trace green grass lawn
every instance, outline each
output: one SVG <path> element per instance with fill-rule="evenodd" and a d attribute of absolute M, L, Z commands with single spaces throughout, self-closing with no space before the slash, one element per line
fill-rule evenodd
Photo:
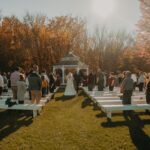
<path fill-rule="evenodd" d="M 41 115 L 33 119 L 31 116 L 31 112 L 24 112 L 24 114 L 19 114 L 19 112 L 13 111 L 10 112 L 6 111 L 0 110 L 0 150 L 28 150 L 32 149 L 37 150 L 132 150 L 136 149 L 141 150 L 150 150 L 150 115 L 145 115 L 145 113 L 140 112 L 136 113 L 126 119 L 121 112 L 113 114 L 112 122 L 108 122 L 104 114 L 95 106 L 92 103 L 81 91 L 78 97 L 69 98 L 63 97 L 63 92 L 60 92 L 56 94 L 54 99 L 47 104 L 43 110 Z"/>

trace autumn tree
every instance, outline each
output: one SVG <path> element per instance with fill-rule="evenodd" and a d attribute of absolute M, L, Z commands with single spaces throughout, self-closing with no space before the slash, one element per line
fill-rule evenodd
<path fill-rule="evenodd" d="M 104 27 L 100 29 L 96 28 L 95 33 L 94 44 L 95 42 L 94 48 L 97 50 L 98 54 L 94 57 L 97 57 L 97 60 L 99 64 L 99 67 L 103 69 L 103 70 L 110 71 L 115 71 L 119 70 L 120 60 L 122 59 L 118 59 L 122 56 L 123 51 L 127 48 L 133 45 L 134 43 L 134 41 L 131 35 L 124 31 L 113 32 L 108 30 L 108 29 Z"/>
<path fill-rule="evenodd" d="M 150 51 L 150 1 L 148 0 L 140 0 L 140 6 L 142 15 L 140 20 L 139 21 L 137 25 L 138 27 L 137 43 L 138 48 L 141 48 Z"/>

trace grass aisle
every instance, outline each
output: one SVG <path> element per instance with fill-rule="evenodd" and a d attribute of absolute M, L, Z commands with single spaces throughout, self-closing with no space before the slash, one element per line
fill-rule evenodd
<path fill-rule="evenodd" d="M 128 118 L 123 117 L 122 113 L 115 115 L 114 113 L 112 120 L 114 121 L 111 123 L 107 122 L 105 115 L 95 108 L 91 102 L 86 96 L 81 93 L 78 97 L 70 98 L 67 99 L 63 97 L 63 93 L 61 91 L 55 95 L 55 99 L 49 102 L 43 110 L 41 115 L 32 120 L 31 116 L 26 111 L 26 116 L 17 114 L 16 112 L 7 113 L 9 112 L 0 110 L 0 150 L 28 150 L 32 149 L 37 150 L 119 150 L 150 149 L 150 116 L 143 114 L 138 115 L 134 115 Z"/>

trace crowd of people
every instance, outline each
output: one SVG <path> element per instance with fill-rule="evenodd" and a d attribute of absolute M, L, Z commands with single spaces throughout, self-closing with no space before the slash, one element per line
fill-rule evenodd
<path fill-rule="evenodd" d="M 109 89 L 109 91 L 113 91 L 115 86 L 118 87 L 120 87 L 120 92 L 123 93 L 122 100 L 123 98 L 123 104 L 131 104 L 131 97 L 134 90 L 141 92 L 145 92 L 146 96 L 146 100 L 149 105 L 150 103 L 150 74 L 148 73 L 143 72 L 135 73 L 131 73 L 130 71 L 126 71 L 118 73 L 111 72 L 108 74 L 107 74 L 103 72 L 99 69 L 97 73 L 96 74 L 90 73 L 87 78 L 88 78 L 88 83 L 87 81 L 89 91 L 92 91 L 97 84 L 97 86 L 99 91 L 103 91 L 105 87 L 108 87 Z"/>
<path fill-rule="evenodd" d="M 150 74 L 148 73 L 143 72 L 135 73 L 131 73 L 130 71 L 126 71 L 118 73 L 111 72 L 107 74 L 100 69 L 98 69 L 97 73 L 90 72 L 88 75 L 82 74 L 81 76 L 81 72 L 75 72 L 73 75 L 70 71 L 66 77 L 67 81 L 67 82 L 65 90 L 64 95 L 75 95 L 77 94 L 79 89 L 79 85 L 87 85 L 89 90 L 90 91 L 91 91 L 97 86 L 98 91 L 103 91 L 107 86 L 109 89 L 109 91 L 113 91 L 115 86 L 120 88 L 122 90 L 120 90 L 123 94 L 123 103 L 126 104 L 131 104 L 131 99 L 132 93 L 135 89 L 141 92 L 145 91 L 146 95 L 146 99 L 148 104 L 150 103 Z M 13 95 L 13 99 L 15 100 L 17 99 L 20 104 L 23 104 L 25 99 L 25 95 L 27 91 L 29 92 L 29 96 L 32 103 L 34 103 L 38 104 L 40 101 L 41 97 L 43 97 L 50 92 L 52 93 L 56 87 L 56 84 L 61 82 L 61 75 L 58 76 L 51 73 L 47 75 L 46 71 L 44 70 L 43 69 L 41 73 L 39 73 L 39 69 L 37 65 L 33 65 L 33 66 L 28 73 L 25 73 L 22 69 L 18 67 L 13 70 L 13 72 L 9 73 L 1 73 L 0 71 L 0 94 L 1 96 L 2 92 L 7 92 L 9 87 L 10 88 L 11 88 Z"/>
<path fill-rule="evenodd" d="M 87 86 L 88 86 L 88 90 L 91 91 L 92 91 L 96 86 L 98 91 L 104 91 L 105 88 L 108 87 L 109 91 L 113 91 L 114 89 L 114 87 L 119 87 L 122 94 L 123 105 L 124 104 L 131 104 L 131 98 L 133 91 L 145 92 L 146 96 L 146 100 L 149 105 L 150 103 L 150 74 L 148 73 L 143 72 L 135 73 L 131 73 L 130 71 L 126 71 L 118 73 L 111 72 L 108 74 L 107 74 L 100 69 L 98 69 L 97 73 L 90 72 L 87 76 L 82 76 L 79 71 L 78 75 L 77 73 L 73 74 L 70 72 L 68 73 L 67 80 L 67 84 L 65 90 L 65 94 L 63 95 L 76 95 L 77 92 L 78 94 L 78 88 L 80 84 Z"/>
<path fill-rule="evenodd" d="M 28 73 L 25 73 L 23 69 L 19 67 L 15 68 L 11 73 L 5 74 L 7 73 L 1 73 L 0 71 L 0 95 L 2 95 L 2 92 L 8 92 L 8 88 L 11 88 L 13 96 L 13 100 L 18 100 L 19 105 L 20 104 L 24 104 L 25 96 L 25 95 L 28 90 L 29 96 L 29 98 L 33 104 L 39 104 L 41 97 L 45 97 L 49 92 L 53 93 L 56 87 L 56 76 L 52 73 L 51 72 L 48 76 L 45 70 L 42 70 L 41 74 L 40 72 L 39 74 L 39 69 L 37 65 L 33 65 L 33 66 Z"/>

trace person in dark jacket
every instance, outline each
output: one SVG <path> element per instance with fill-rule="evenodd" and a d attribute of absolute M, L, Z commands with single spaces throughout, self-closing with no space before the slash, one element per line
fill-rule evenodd
<path fill-rule="evenodd" d="M 146 100 L 147 104 L 150 104 L 150 78 L 149 74 L 146 78 Z M 146 113 L 149 113 L 149 110 L 146 110 Z"/>
<path fill-rule="evenodd" d="M 81 81 L 81 77 L 79 73 L 79 72 L 76 71 L 73 76 L 74 80 L 74 86 L 76 90 L 77 94 L 79 90 L 79 85 Z"/>
<path fill-rule="evenodd" d="M 56 79 L 53 73 L 50 73 L 49 78 L 49 87 L 50 93 L 53 93 L 56 87 Z"/>
<path fill-rule="evenodd" d="M 95 78 L 92 72 L 88 75 L 88 90 L 91 91 L 93 90 L 95 82 Z"/>
<path fill-rule="evenodd" d="M 109 91 L 113 91 L 115 83 L 115 79 L 114 74 L 115 73 L 111 72 L 108 78 L 108 81 Z"/>
<path fill-rule="evenodd" d="M 41 78 L 38 72 L 38 67 L 39 66 L 35 65 L 33 66 L 33 70 L 28 77 L 29 85 L 29 89 L 31 92 L 31 97 L 33 105 L 34 103 L 39 104 L 40 103 L 41 95 L 41 87 L 42 83 L 41 82 Z"/>
<path fill-rule="evenodd" d="M 101 70 L 100 68 L 98 71 L 97 81 L 98 87 L 98 91 L 103 91 L 104 89 L 104 75 L 102 71 Z"/>

